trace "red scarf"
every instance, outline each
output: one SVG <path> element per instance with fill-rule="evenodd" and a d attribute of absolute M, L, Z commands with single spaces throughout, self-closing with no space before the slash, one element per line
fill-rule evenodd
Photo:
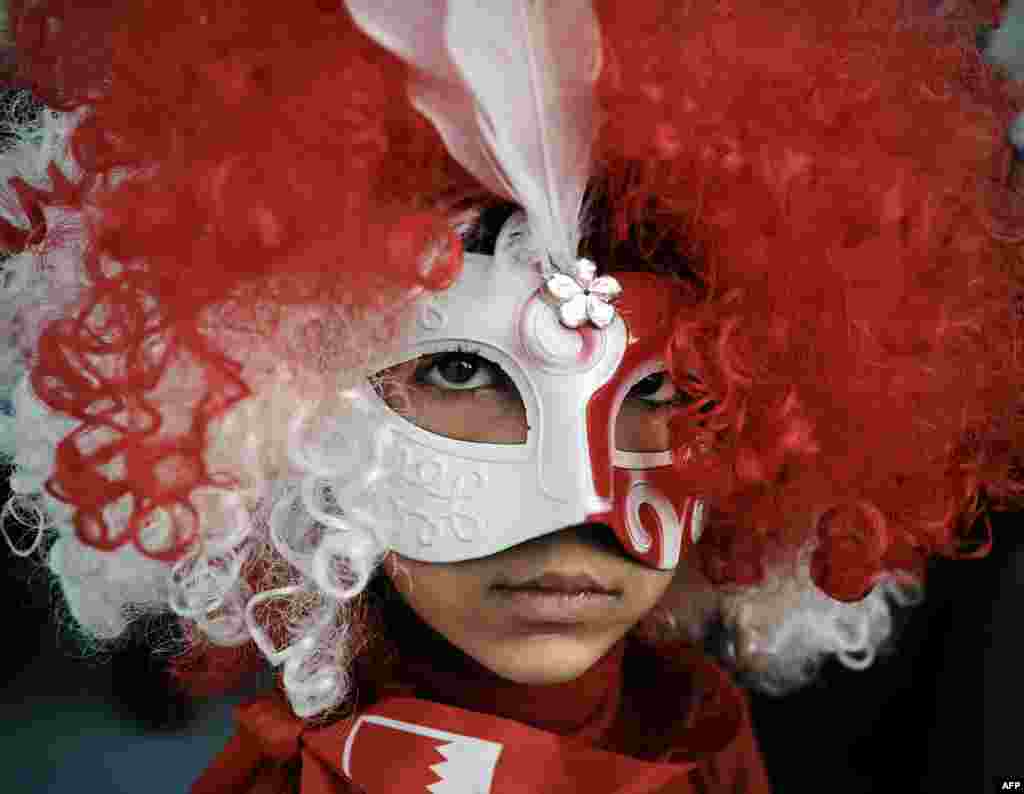
<path fill-rule="evenodd" d="M 564 684 L 544 686 L 519 685 L 502 679 L 450 645 L 440 654 L 438 645 L 422 647 L 418 657 L 403 656 L 397 683 L 387 687 L 374 702 L 334 725 L 313 729 L 294 716 L 278 692 L 236 707 L 237 733 L 192 789 L 191 794 L 288 794 L 288 766 L 301 763 L 301 794 L 343 794 L 364 790 L 369 794 L 543 793 L 692 794 L 717 791 L 761 793 L 770 791 L 750 729 L 743 696 L 719 668 L 691 649 L 675 647 L 651 648 L 624 638 L 582 677 Z"/>

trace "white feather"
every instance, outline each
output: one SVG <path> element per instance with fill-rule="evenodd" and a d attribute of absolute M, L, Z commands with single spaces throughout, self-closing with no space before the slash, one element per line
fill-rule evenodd
<path fill-rule="evenodd" d="M 579 238 L 579 216 L 588 179 L 596 121 L 593 87 L 602 64 L 599 26 L 589 0 L 346 0 L 354 20 L 372 38 L 416 69 L 410 92 L 412 103 L 437 127 L 451 155 L 490 190 L 517 202 L 526 210 L 536 240 L 562 269 L 575 262 Z"/>

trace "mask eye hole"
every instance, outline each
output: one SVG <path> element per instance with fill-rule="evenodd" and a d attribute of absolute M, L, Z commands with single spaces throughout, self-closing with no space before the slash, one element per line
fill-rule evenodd
<path fill-rule="evenodd" d="M 699 399 L 696 395 L 699 391 L 679 387 L 673 382 L 667 370 L 659 370 L 642 378 L 632 386 L 622 403 L 615 421 L 615 443 L 617 451 L 649 453 L 666 451 L 671 447 L 668 423 L 675 409 L 695 404 Z M 714 403 L 709 401 L 700 407 L 700 413 L 706 413 L 714 408 Z M 699 383 L 697 376 L 691 374 L 690 378 L 694 385 Z"/>
<path fill-rule="evenodd" d="M 526 444 L 528 429 L 525 405 L 513 379 L 497 364 L 469 345 L 456 345 L 451 349 L 423 355 L 375 374 L 369 379 L 376 392 L 389 407 L 408 421 L 425 430 L 455 440 L 497 444 Z"/>

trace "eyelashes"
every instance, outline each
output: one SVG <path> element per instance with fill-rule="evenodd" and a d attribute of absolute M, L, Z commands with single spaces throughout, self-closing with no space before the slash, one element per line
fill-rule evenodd
<path fill-rule="evenodd" d="M 515 386 L 511 379 L 499 365 L 485 358 L 471 348 L 458 346 L 454 350 L 431 355 L 416 370 L 414 377 L 416 383 L 433 387 L 442 391 L 471 393 L 484 389 L 499 387 L 507 391 L 518 394 Z M 482 373 L 488 375 L 489 379 L 482 384 L 479 377 Z"/>
<path fill-rule="evenodd" d="M 653 373 L 635 384 L 627 395 L 627 399 L 632 398 L 637 399 L 645 403 L 650 407 L 656 409 L 688 403 L 693 399 L 684 392 L 679 391 L 668 376 L 666 371 Z M 662 395 L 660 399 L 655 399 L 658 394 Z M 669 394 L 662 394 L 667 388 Z"/>
<path fill-rule="evenodd" d="M 414 379 L 417 384 L 433 387 L 443 392 L 472 393 L 485 389 L 496 389 L 518 395 L 515 385 L 510 376 L 497 364 L 487 359 L 470 347 L 458 346 L 453 350 L 431 355 L 416 370 Z M 650 375 L 635 384 L 627 395 L 627 399 L 636 399 L 651 409 L 656 410 L 693 402 L 693 396 L 679 390 L 668 377 L 664 370 Z M 480 375 L 487 375 L 482 383 Z"/>

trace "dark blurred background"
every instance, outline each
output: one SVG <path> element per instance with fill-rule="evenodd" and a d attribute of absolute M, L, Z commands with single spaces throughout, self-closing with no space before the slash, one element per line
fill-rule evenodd
<path fill-rule="evenodd" d="M 5 760 L 0 766 L 0 791 L 4 794 L 70 794 L 75 791 L 102 794 L 183 794 L 234 732 L 231 710 L 236 703 L 262 689 L 257 683 L 227 699 L 190 700 L 174 690 L 166 671 L 166 662 L 152 656 L 146 636 L 167 640 L 174 627 L 166 620 L 143 623 L 133 629 L 119 652 L 89 659 L 56 625 L 48 578 L 34 563 L 16 557 L 0 542 L 0 602 L 5 606 L 4 650 L 0 655 L 0 742 Z M 8 497 L 5 475 L 0 500 Z"/>
<path fill-rule="evenodd" d="M 781 699 L 753 696 L 754 724 L 777 794 L 827 791 L 831 794 L 903 793 L 926 794 L 970 794 L 993 791 L 990 780 L 998 775 L 1024 778 L 1024 760 L 1021 725 L 1024 714 L 1024 691 L 1020 676 L 1023 645 L 1021 627 L 1024 604 L 1024 556 L 1019 515 L 1001 515 L 993 522 L 996 542 L 990 557 L 978 560 L 935 560 L 929 569 L 925 603 L 904 613 L 896 651 L 862 672 L 845 670 L 833 661 L 818 681 L 808 689 Z"/>

